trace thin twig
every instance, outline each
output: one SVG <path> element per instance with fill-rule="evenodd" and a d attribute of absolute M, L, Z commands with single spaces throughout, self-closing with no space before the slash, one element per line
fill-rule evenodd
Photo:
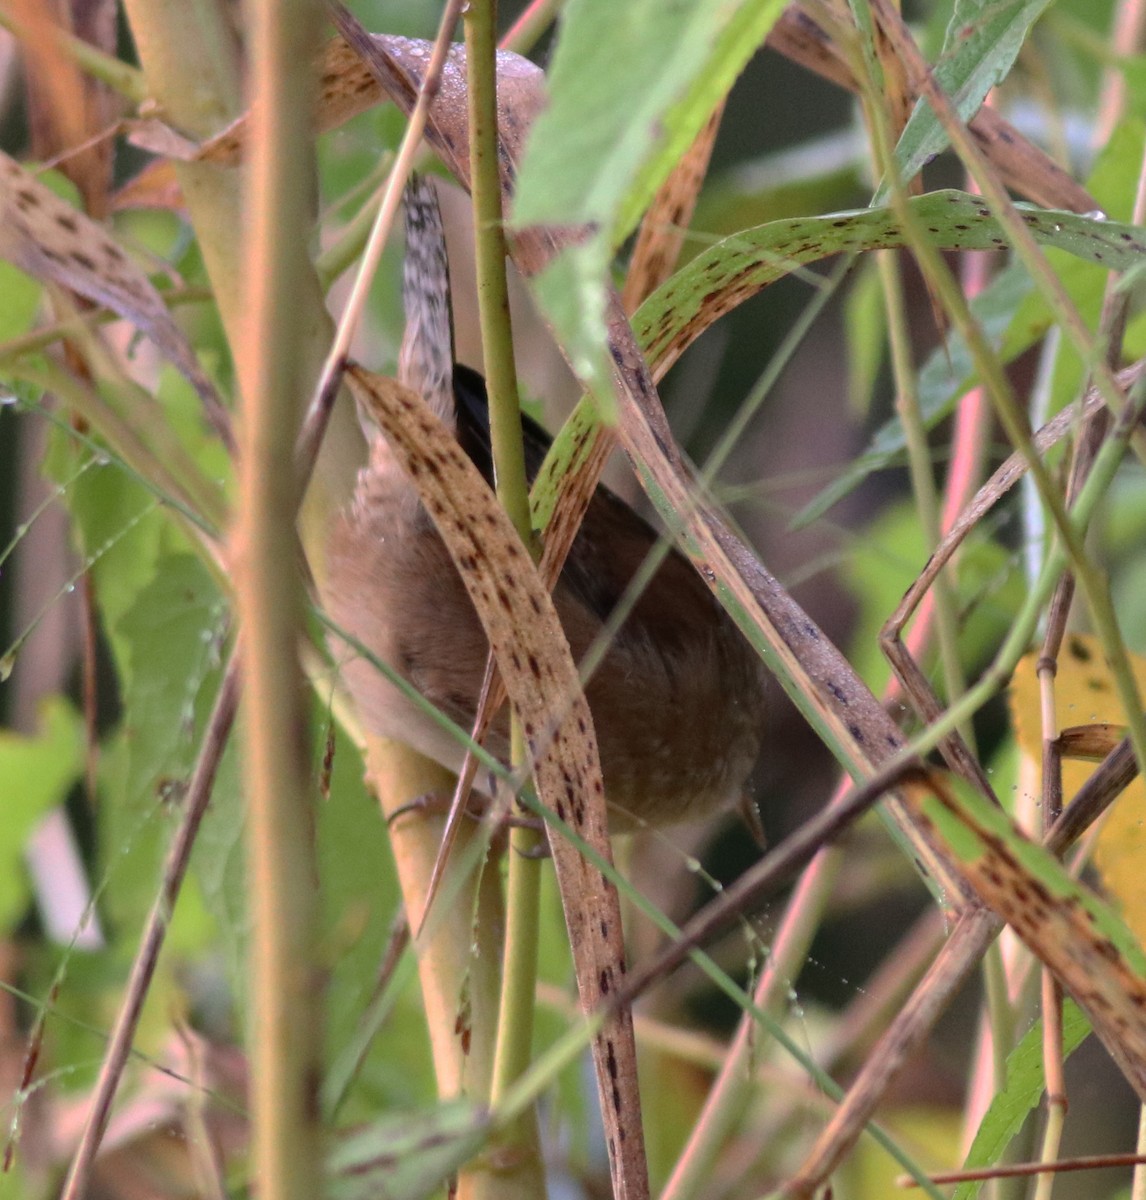
<path fill-rule="evenodd" d="M 240 667 L 237 653 L 233 653 L 222 681 L 187 792 L 183 819 L 170 846 L 160 889 L 147 920 L 118 1015 L 93 1093 L 87 1119 L 60 1200 L 76 1200 L 88 1194 L 91 1170 L 98 1147 L 107 1126 L 114 1097 L 128 1057 L 166 933 L 188 867 L 194 842 L 209 802 L 221 757 L 234 723 L 240 688 Z"/>
<path fill-rule="evenodd" d="M 955 1184 L 1005 1178 L 1029 1177 L 1047 1172 L 1062 1173 L 1132 1166 L 1146 1162 L 1146 1154 L 1136 1153 L 1087 1156 L 1051 1162 L 1036 1162 L 1012 1164 L 973 1170 L 938 1173 L 931 1175 L 931 1182 L 937 1184 Z M 904 1188 L 918 1187 L 918 1181 L 904 1175 L 897 1180 L 897 1186 Z"/>

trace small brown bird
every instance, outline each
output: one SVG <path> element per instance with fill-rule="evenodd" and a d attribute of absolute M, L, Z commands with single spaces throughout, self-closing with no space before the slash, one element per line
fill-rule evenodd
<path fill-rule="evenodd" d="M 738 802 L 758 752 L 765 705 L 764 669 L 755 654 L 685 558 L 671 550 L 624 621 L 585 688 L 597 735 L 613 831 L 690 819 Z M 360 471 L 354 498 L 333 524 L 328 556 L 330 616 L 458 724 L 471 728 L 485 672 L 489 644 L 467 592 L 411 481 L 396 464 L 383 437 L 370 427 L 370 463 Z M 414 180 L 407 190 L 404 298 L 408 323 L 399 364 L 399 380 L 424 396 L 489 483 L 493 478 L 487 401 L 482 377 L 454 361 L 447 257 L 436 193 L 429 182 Z M 656 532 L 615 494 L 599 486 L 555 588 L 554 600 L 575 659 L 580 661 L 658 540 Z M 372 733 L 399 739 L 456 773 L 464 759 L 464 746 L 413 706 L 366 660 L 343 653 L 337 653 L 362 721 Z M 532 480 L 543 461 L 550 439 L 537 424 L 523 416 L 527 473 Z M 508 756 L 508 719 L 504 708 L 493 725 L 486 744 L 504 762 Z"/>

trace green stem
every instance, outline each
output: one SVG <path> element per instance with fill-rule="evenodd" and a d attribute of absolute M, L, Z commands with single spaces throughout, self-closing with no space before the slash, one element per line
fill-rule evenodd
<path fill-rule="evenodd" d="M 890 351 L 896 390 L 896 408 L 904 428 L 913 494 L 928 550 L 935 550 L 941 539 L 940 514 L 926 429 L 921 415 L 915 372 L 911 360 L 910 342 L 901 281 L 898 274 L 898 257 L 892 251 L 878 251 L 877 258 L 887 309 Z M 952 700 L 965 690 L 965 677 L 959 660 L 954 581 L 948 567 L 938 575 L 934 585 L 935 625 L 947 696 Z M 973 730 L 969 724 L 959 732 L 974 753 Z"/>
<path fill-rule="evenodd" d="M 506 269 L 506 247 L 498 166 L 496 77 L 495 62 L 496 0 L 471 3 L 464 12 L 468 70 L 471 181 L 473 200 L 477 292 L 485 376 L 489 402 L 492 449 L 498 497 L 526 546 L 530 546 L 531 528 L 517 379 L 514 357 Z"/>
<path fill-rule="evenodd" d="M 475 0 L 465 11 L 469 128 L 478 304 L 489 407 L 492 451 L 498 497 L 527 548 L 532 545 L 528 488 L 506 276 L 506 251 L 498 163 L 496 73 L 496 0 Z M 510 839 L 506 946 L 492 1098 L 496 1103 L 529 1066 L 532 1053 L 537 966 L 540 888 L 539 834 L 530 828 L 514 828 Z M 545 1194 L 536 1116 L 529 1110 L 502 1134 L 525 1165 L 533 1167 L 539 1195 Z M 527 760 L 517 716 L 513 714 L 511 759 L 515 769 Z"/>
<path fill-rule="evenodd" d="M 531 1060 L 538 964 L 540 893 L 541 876 L 539 850 L 544 845 L 541 833 L 534 828 L 522 826 L 511 833 L 506 900 L 506 944 L 491 1100 L 496 1106 L 528 1068 Z M 533 1155 L 540 1167 L 536 1122 L 533 1111 L 526 1111 L 509 1127 L 507 1140 L 517 1148 Z M 511 751 L 514 761 L 520 761 L 525 751 L 519 720 L 513 719 Z M 543 1178 L 539 1178 L 539 1187 L 544 1188 Z"/>
<path fill-rule="evenodd" d="M 93 329 L 122 319 L 118 314 L 106 308 L 89 308 L 40 326 L 26 333 L 0 343 L 0 364 L 31 354 L 68 339 L 74 339 Z M 169 309 L 186 304 L 196 304 L 211 300 L 211 291 L 201 287 L 181 287 L 159 293 Z"/>
<path fill-rule="evenodd" d="M 295 523 L 300 497 L 296 474 L 291 468 L 297 432 L 314 377 L 305 352 L 306 314 L 296 297 L 315 280 L 307 249 L 314 220 L 315 173 L 312 110 L 315 83 L 311 62 L 320 34 L 319 9 L 313 0 L 253 0 L 249 8 L 253 102 L 248 196 L 244 211 L 248 248 L 242 266 L 248 282 L 248 318 L 236 348 L 243 407 L 237 544 L 243 548 L 236 579 L 246 681 L 245 768 L 248 799 L 248 853 L 253 940 L 250 987 L 254 1177 L 259 1194 L 269 1200 L 311 1200 L 323 1191 L 323 1157 L 318 1087 L 321 1079 L 322 1011 L 316 956 L 318 905 L 314 851 L 308 699 L 296 650 L 302 630 L 304 591 L 297 558 Z"/>
<path fill-rule="evenodd" d="M 196 140 L 204 141 L 234 120 L 243 110 L 241 63 L 226 4 L 216 0 L 125 0 L 125 6 L 150 92 L 169 122 Z M 175 168 L 230 341 L 234 346 L 242 313 L 242 251 L 241 172 L 213 166 L 175 162 Z"/>

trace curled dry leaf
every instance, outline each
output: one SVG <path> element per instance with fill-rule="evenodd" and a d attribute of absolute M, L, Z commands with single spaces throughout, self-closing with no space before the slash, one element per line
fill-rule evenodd
<path fill-rule="evenodd" d="M 417 486 L 422 501 L 446 545 L 485 628 L 507 691 L 520 717 L 536 784 L 541 800 L 604 861 L 611 861 L 602 775 L 595 732 L 575 664 L 550 595 L 503 509 L 451 433 L 416 394 L 394 381 L 351 366 L 346 376 L 359 404 L 366 408 L 384 433 L 396 458 Z M 619 895 L 602 873 L 566 837 L 555 833 L 550 843 L 565 913 L 583 1009 L 596 1011 L 619 987 L 624 971 Z M 610 1013 L 592 1043 L 605 1123 L 613 1147 L 614 1183 L 617 1197 L 647 1196 L 631 1016 L 627 1008 Z"/>
<path fill-rule="evenodd" d="M 149 337 L 191 383 L 202 400 L 208 418 L 229 449 L 234 449 L 229 417 L 216 392 L 154 286 L 104 228 L 68 204 L 8 156 L 0 153 L 0 255 L 40 281 L 55 283 L 114 311 Z"/>
<path fill-rule="evenodd" d="M 431 42 L 388 35 L 370 34 L 341 5 L 331 5 L 331 16 L 342 33 L 326 45 L 317 66 L 319 78 L 315 127 L 320 133 L 336 127 L 383 100 L 392 100 L 408 113 L 412 110 L 433 47 Z M 500 155 L 503 185 L 507 192 L 530 125 L 545 102 L 544 73 L 528 59 L 508 51 L 499 51 L 497 57 Z M 457 44 L 449 53 L 436 99 L 431 107 L 427 136 L 455 176 L 467 187 L 469 179 L 465 49 Z M 242 160 L 249 116 L 245 114 L 198 149 L 193 160 L 220 165 L 235 165 Z"/>

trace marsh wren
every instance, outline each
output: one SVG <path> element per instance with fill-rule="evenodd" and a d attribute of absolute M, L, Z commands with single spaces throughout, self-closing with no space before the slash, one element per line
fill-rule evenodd
<path fill-rule="evenodd" d="M 597 734 L 613 831 L 690 819 L 739 801 L 758 752 L 765 704 L 764 671 L 760 661 L 686 559 L 671 548 L 613 637 L 585 687 Z M 471 728 L 485 673 L 489 645 L 467 592 L 410 479 L 399 469 L 379 432 L 367 428 L 371 459 L 359 474 L 353 499 L 333 524 L 328 553 L 330 616 L 458 724 Z M 450 429 L 489 483 L 493 479 L 487 400 L 481 375 L 453 361 L 452 317 L 445 240 L 435 191 L 428 181 L 414 180 L 407 190 L 404 295 L 407 327 L 399 363 L 399 379 L 419 393 Z M 603 485 L 594 494 L 554 591 L 555 604 L 576 661 L 582 659 L 659 539 L 655 530 Z M 400 740 L 457 774 L 465 747 L 415 707 L 369 662 L 339 652 L 343 674 L 367 730 Z M 541 427 L 523 415 L 526 469 L 532 481 L 551 441 Z M 503 708 L 491 727 L 486 746 L 504 762 L 508 755 L 508 717 Z"/>

